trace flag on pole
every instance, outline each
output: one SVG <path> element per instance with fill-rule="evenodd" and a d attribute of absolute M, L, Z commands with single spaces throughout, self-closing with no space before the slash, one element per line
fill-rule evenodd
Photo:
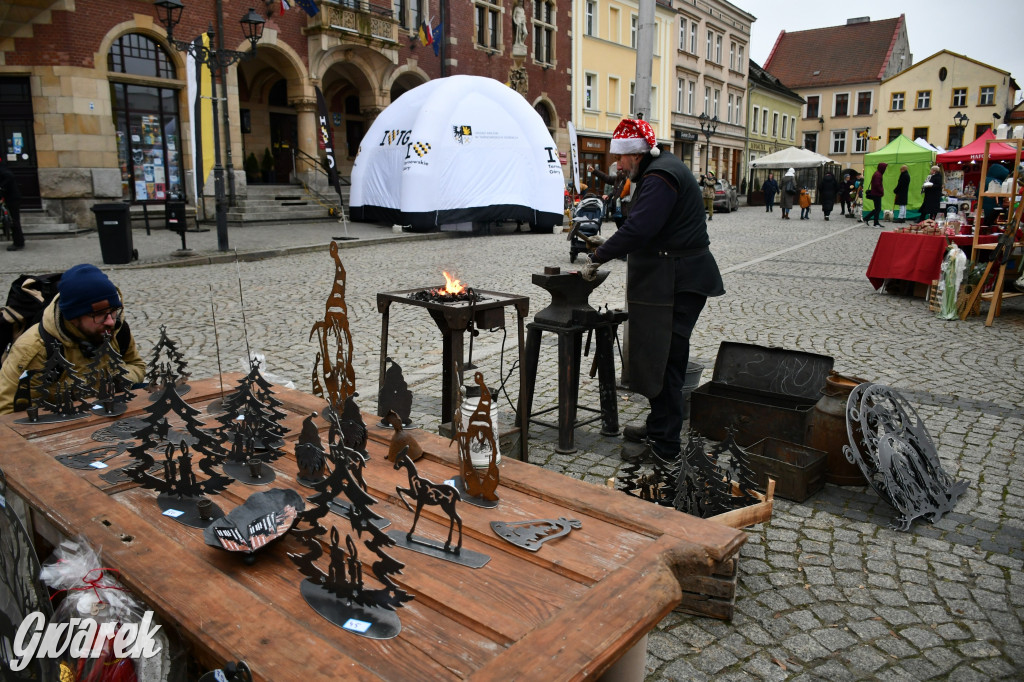
<path fill-rule="evenodd" d="M 315 85 L 315 92 L 318 108 L 318 147 L 325 152 L 328 169 L 328 176 L 330 184 L 335 188 L 339 197 L 339 205 L 342 205 L 342 194 L 339 175 L 335 159 L 333 133 L 330 122 L 326 101 L 319 87 Z"/>
<path fill-rule="evenodd" d="M 432 40 L 433 48 L 435 56 L 439 56 L 439 50 L 442 37 L 442 26 L 440 22 L 432 31 Z"/>
<path fill-rule="evenodd" d="M 193 187 L 196 197 L 203 196 L 203 190 L 214 164 L 214 152 L 212 131 L 213 121 L 211 93 L 212 87 L 210 72 L 206 66 L 189 55 L 186 73 L 190 107 L 192 112 L 191 120 L 192 128 L 191 140 L 193 164 Z M 194 39 L 197 53 L 204 46 L 209 46 L 209 37 L 205 32 Z"/>
<path fill-rule="evenodd" d="M 422 45 L 426 46 L 433 42 L 432 30 L 431 29 L 428 20 L 423 19 L 418 30 L 419 39 Z"/>
<path fill-rule="evenodd" d="M 291 9 L 291 3 L 287 0 L 281 0 L 280 14 L 284 14 L 285 11 Z"/>
<path fill-rule="evenodd" d="M 294 0 L 294 3 L 300 7 L 310 16 L 314 16 L 320 11 L 318 6 L 314 0 Z"/>

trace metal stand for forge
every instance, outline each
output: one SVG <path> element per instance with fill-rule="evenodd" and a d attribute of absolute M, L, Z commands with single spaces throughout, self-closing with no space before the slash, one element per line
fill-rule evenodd
<path fill-rule="evenodd" d="M 451 423 L 463 377 L 464 351 L 464 335 L 472 320 L 477 328 L 488 329 L 503 327 L 505 323 L 504 310 L 505 306 L 514 306 L 517 315 L 520 386 L 518 404 L 524 405 L 526 380 L 524 352 L 524 319 L 529 311 L 529 298 L 496 292 L 475 290 L 482 299 L 474 302 L 460 301 L 446 302 L 417 300 L 411 295 L 425 290 L 421 288 L 377 293 L 377 307 L 382 316 L 382 326 L 378 393 L 383 385 L 386 367 L 390 305 L 394 302 L 426 308 L 442 334 L 443 342 L 442 365 L 442 423 Z M 528 416 L 526 411 L 518 409 L 517 419 L 521 445 L 519 460 L 528 461 Z"/>
<path fill-rule="evenodd" d="M 607 271 L 599 272 L 595 282 L 586 282 L 576 272 L 561 274 L 557 268 L 547 268 L 544 274 L 533 274 L 533 282 L 552 293 L 551 306 L 537 313 L 528 327 L 526 346 L 526 408 L 520 410 L 532 423 L 558 429 L 557 453 L 575 453 L 574 428 L 602 420 L 601 435 L 614 436 L 619 433 L 614 363 L 614 342 L 619 324 L 628 317 L 622 310 L 597 311 L 586 302 L 590 292 L 607 277 Z M 558 334 L 558 405 L 533 413 L 532 408 L 543 331 Z M 600 410 L 578 404 L 583 332 L 595 335 L 595 362 L 598 375 Z M 539 415 L 558 409 L 558 424 L 551 424 L 535 419 Z M 579 410 L 597 413 L 594 417 L 580 421 L 576 419 Z"/>

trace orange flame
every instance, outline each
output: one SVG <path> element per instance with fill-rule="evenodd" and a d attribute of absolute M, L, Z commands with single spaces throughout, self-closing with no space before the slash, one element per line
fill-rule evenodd
<path fill-rule="evenodd" d="M 454 279 L 448 272 L 443 272 L 446 282 L 444 289 L 444 293 L 454 296 L 465 292 L 466 288 L 458 279 Z"/>

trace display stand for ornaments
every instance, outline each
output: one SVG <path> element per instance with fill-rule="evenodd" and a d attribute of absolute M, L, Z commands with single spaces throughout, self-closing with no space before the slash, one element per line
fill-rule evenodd
<path fill-rule="evenodd" d="M 307 604 L 328 621 L 354 634 L 373 639 L 391 639 L 401 632 L 401 622 L 395 610 L 414 598 L 394 581 L 393 576 L 400 574 L 405 565 L 384 552 L 397 543 L 377 527 L 377 523 L 383 519 L 369 508 L 378 502 L 366 492 L 353 468 L 359 456 L 348 456 L 339 459 L 328 476 L 313 486 L 318 493 L 308 499 L 312 506 L 300 514 L 292 533 L 308 550 L 305 554 L 288 553 L 306 579 L 299 588 Z M 325 554 L 319 538 L 329 531 L 319 522 L 329 513 L 329 503 L 341 492 L 351 501 L 348 519 L 355 537 L 346 534 L 343 547 L 337 526 L 330 528 L 329 570 L 325 572 L 314 563 Z M 374 577 L 382 587 L 373 589 L 367 583 L 363 571 L 363 563 L 372 566 Z M 364 562 L 359 558 L 361 539 L 363 551 L 371 553 L 377 560 Z"/>
<path fill-rule="evenodd" d="M 145 410 L 147 415 L 141 418 L 145 425 L 133 435 L 140 443 L 127 450 L 137 464 L 127 470 L 128 475 L 143 487 L 159 491 L 158 504 L 164 514 L 185 525 L 204 529 L 215 519 L 224 515 L 220 508 L 204 495 L 216 495 L 232 482 L 231 478 L 215 470 L 224 460 L 224 454 L 212 436 L 203 429 L 203 425 L 196 417 L 200 411 L 186 404 L 176 392 L 173 384 L 168 384 L 157 396 L 157 400 Z M 186 430 L 194 439 L 192 446 L 182 440 L 176 443 L 169 439 L 171 431 L 167 418 L 169 414 L 177 415 L 184 422 Z M 149 473 L 156 462 L 149 451 L 160 449 L 165 453 L 162 461 L 163 479 Z M 196 469 L 205 474 L 205 479 L 197 476 Z M 194 462 L 193 450 L 200 458 Z"/>
<path fill-rule="evenodd" d="M 16 420 L 15 423 L 25 424 L 32 423 L 56 423 L 83 418 L 91 412 L 91 406 L 88 401 L 94 394 L 64 355 L 62 346 L 58 343 L 50 345 L 46 362 L 41 370 L 26 370 L 20 378 L 13 404 L 18 405 L 24 400 L 29 401 L 26 410 L 27 416 Z M 40 409 L 47 411 L 40 415 Z"/>
<path fill-rule="evenodd" d="M 411 409 L 413 397 L 405 379 L 400 365 L 388 356 L 384 361 L 391 364 L 384 374 L 384 378 L 378 396 L 378 414 L 381 418 L 379 426 L 386 426 L 390 425 L 389 416 L 392 411 L 400 418 L 402 427 L 407 428 L 411 427 Z"/>
<path fill-rule="evenodd" d="M 459 403 L 453 413 L 453 439 L 458 442 L 460 473 L 454 480 L 454 484 L 465 502 L 481 508 L 495 508 L 499 500 L 496 491 L 500 481 L 500 472 L 497 462 L 498 447 L 494 437 L 491 416 L 491 396 L 480 372 L 475 372 L 474 380 L 480 389 L 480 398 L 466 425 L 463 425 L 461 390 L 459 394 Z M 478 469 L 473 466 L 472 455 L 474 450 L 487 453 L 487 468 Z"/>
<path fill-rule="evenodd" d="M 394 466 L 395 470 L 405 469 L 408 476 L 408 487 L 395 486 L 400 499 L 407 509 L 414 512 L 413 523 L 406 533 L 396 529 L 388 532 L 388 536 L 403 548 L 471 568 L 481 568 L 490 560 L 489 556 L 463 548 L 463 527 L 461 518 L 457 510 L 457 505 L 461 498 L 459 491 L 453 486 L 445 483 L 437 484 L 419 475 L 415 466 L 405 450 L 398 454 Z M 449 519 L 449 526 L 447 538 L 443 545 L 437 541 L 414 535 L 415 529 L 421 515 L 423 508 L 428 506 L 439 507 Z M 406 496 L 415 501 L 416 506 L 414 511 Z M 457 529 L 457 542 L 453 548 L 452 541 Z"/>
<path fill-rule="evenodd" d="M 160 325 L 160 337 L 153 350 L 145 378 L 147 384 L 147 389 L 151 394 L 150 400 L 154 402 L 166 387 L 173 386 L 178 395 L 185 395 L 191 388 L 186 382 L 190 374 L 187 370 L 187 364 L 182 353 L 177 349 L 177 343 L 167 336 L 165 325 Z"/>

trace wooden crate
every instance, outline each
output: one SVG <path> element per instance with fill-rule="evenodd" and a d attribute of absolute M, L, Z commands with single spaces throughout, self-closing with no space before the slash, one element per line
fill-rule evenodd
<path fill-rule="evenodd" d="M 725 620 L 731 620 L 734 610 L 736 593 L 738 558 L 732 558 L 713 568 L 713 574 L 706 576 L 682 576 L 679 581 L 684 593 L 682 599 L 674 611 Z"/>
<path fill-rule="evenodd" d="M 771 521 L 776 480 L 769 478 L 766 488 L 766 493 L 762 494 L 756 491 L 749 491 L 760 500 L 758 503 L 710 517 L 707 519 L 733 528 L 740 529 L 761 523 L 767 523 Z M 738 496 L 740 493 L 738 484 L 733 480 L 732 485 L 734 495 Z"/>

